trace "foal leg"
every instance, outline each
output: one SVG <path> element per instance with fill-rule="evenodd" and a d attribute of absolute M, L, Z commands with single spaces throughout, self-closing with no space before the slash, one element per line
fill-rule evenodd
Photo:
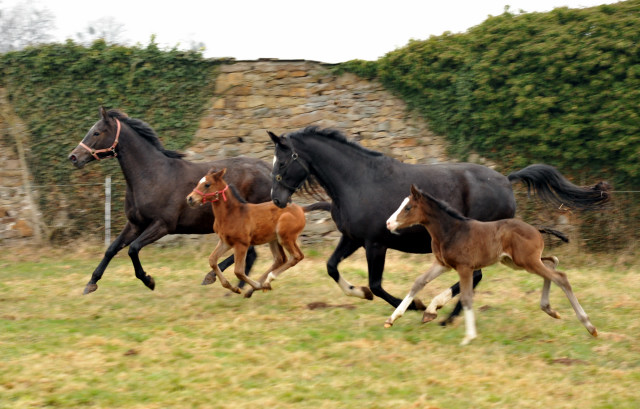
<path fill-rule="evenodd" d="M 258 280 L 261 284 L 263 290 L 268 290 L 264 287 L 264 283 L 269 273 L 275 269 L 281 266 L 287 259 L 286 255 L 282 247 L 276 240 L 269 243 L 269 245 L 273 258 L 273 263 L 262 276 Z M 254 288 L 249 288 L 245 294 L 245 298 L 250 298 L 254 292 Z"/>
<path fill-rule="evenodd" d="M 248 276 L 250 275 L 250 272 L 254 263 L 257 258 L 257 253 L 255 250 L 254 246 L 250 246 L 247 253 L 246 260 L 245 274 Z M 235 259 L 233 254 L 218 264 L 221 271 L 224 272 L 227 268 L 233 264 Z M 238 288 L 243 288 L 246 282 L 243 281 L 238 281 Z"/>
<path fill-rule="evenodd" d="M 251 286 L 254 290 L 262 288 L 261 284 L 248 277 L 245 273 L 245 267 L 247 251 L 249 246 L 241 244 L 236 244 L 234 248 L 235 263 L 234 272 L 237 278 L 246 282 Z"/>
<path fill-rule="evenodd" d="M 431 321 L 437 317 L 437 311 L 441 308 L 453 298 L 460 293 L 460 283 L 456 283 L 435 297 L 433 299 L 423 315 L 423 324 Z M 462 305 L 460 301 L 458 301 L 454 308 L 447 318 L 440 323 L 441 326 L 445 326 L 453 323 L 454 319 L 459 315 L 462 310 Z M 473 273 L 473 286 L 474 290 L 482 278 L 482 270 L 475 270 Z"/>
<path fill-rule="evenodd" d="M 472 283 L 473 279 L 473 272 L 471 268 L 458 267 L 458 271 L 460 278 L 460 300 L 463 307 L 465 319 L 465 336 L 460 345 L 468 345 L 471 341 L 477 337 L 477 334 L 475 322 L 475 315 L 473 309 L 473 287 Z"/>
<path fill-rule="evenodd" d="M 228 289 L 233 292 L 237 293 L 241 293 L 240 289 L 232 285 L 224 276 L 217 263 L 219 257 L 232 248 L 221 240 L 220 240 L 214 250 L 211 254 L 209 258 L 209 263 L 212 269 L 207 275 L 203 281 L 203 285 L 210 284 L 216 281 L 216 277 L 220 279 L 220 282 L 223 287 Z"/>
<path fill-rule="evenodd" d="M 440 264 L 436 260 L 428 270 L 416 279 L 412 286 L 411 290 L 384 324 L 385 328 L 391 327 L 396 319 L 400 318 L 412 303 L 416 294 L 423 289 L 425 285 L 443 273 L 449 270 L 449 268 Z"/>
<path fill-rule="evenodd" d="M 557 312 L 551 308 L 549 300 L 549 295 L 551 280 L 547 278 L 543 277 L 544 282 L 542 292 L 540 304 L 541 309 L 550 316 L 557 319 L 561 318 Z M 541 260 L 550 270 L 555 270 L 557 266 L 559 261 L 556 257 L 542 257 Z"/>
<path fill-rule="evenodd" d="M 527 271 L 540 275 L 544 279 L 548 279 L 552 281 L 563 290 L 574 310 L 578 319 L 585 327 L 592 336 L 597 337 L 597 330 L 591 323 L 587 315 L 573 293 L 572 288 L 567 278 L 566 274 L 560 271 L 552 270 L 545 265 L 542 260 L 535 260 L 532 266 L 527 266 Z"/>
<path fill-rule="evenodd" d="M 262 287 L 271 290 L 270 282 L 276 279 L 281 273 L 290 268 L 294 266 L 304 259 L 304 255 L 297 244 L 295 240 L 288 242 L 283 242 L 282 245 L 286 249 L 290 256 L 288 260 L 283 264 L 269 273 L 265 280 Z"/>

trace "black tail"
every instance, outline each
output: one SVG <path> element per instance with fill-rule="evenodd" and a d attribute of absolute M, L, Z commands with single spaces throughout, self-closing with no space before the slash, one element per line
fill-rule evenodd
<path fill-rule="evenodd" d="M 306 213 L 308 212 L 317 210 L 330 211 L 332 206 L 331 202 L 324 201 L 320 201 L 303 207 L 304 212 Z"/>
<path fill-rule="evenodd" d="M 569 242 L 569 238 L 563 233 L 559 231 L 553 229 L 547 228 L 538 228 L 538 232 L 545 234 L 550 234 L 555 236 L 562 240 L 563 242 L 567 243 Z"/>
<path fill-rule="evenodd" d="M 528 192 L 536 194 L 543 200 L 557 205 L 584 210 L 592 208 L 606 203 L 610 198 L 610 194 L 611 186 L 605 182 L 601 182 L 592 187 L 579 187 L 570 182 L 561 175 L 556 169 L 551 166 L 543 164 L 534 164 L 523 169 L 512 173 L 508 177 L 510 182 L 520 181 L 527 185 Z"/>

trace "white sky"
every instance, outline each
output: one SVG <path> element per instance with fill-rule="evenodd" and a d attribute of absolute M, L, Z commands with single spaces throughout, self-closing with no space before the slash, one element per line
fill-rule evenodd
<path fill-rule="evenodd" d="M 239 59 L 275 58 L 284 59 L 305 59 L 333 63 L 354 59 L 375 60 L 387 53 L 407 44 L 410 39 L 426 39 L 433 35 L 439 35 L 446 31 L 461 32 L 481 23 L 490 15 L 500 15 L 508 4 L 512 12 L 548 11 L 558 7 L 580 8 L 615 2 L 604 0 L 325 0 L 310 1 L 297 0 L 143 0 L 105 0 L 101 1 L 79 0 L 36 0 L 36 4 L 46 7 L 54 14 L 57 30 L 57 42 L 70 38 L 76 39 L 75 32 L 85 32 L 90 23 L 104 17 L 112 17 L 124 27 L 122 38 L 133 44 L 147 45 L 153 33 L 160 47 L 187 48 L 192 41 L 205 43 L 207 57 L 232 57 Z M 0 7 L 9 8 L 20 0 L 0 0 Z"/>

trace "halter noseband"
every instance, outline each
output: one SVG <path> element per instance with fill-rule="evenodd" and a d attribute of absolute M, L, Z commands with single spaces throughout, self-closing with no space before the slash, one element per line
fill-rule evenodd
<path fill-rule="evenodd" d="M 87 150 L 96 160 L 100 161 L 101 159 L 98 155 L 98 153 L 111 152 L 112 155 L 101 158 L 104 159 L 113 157 L 117 157 L 117 153 L 115 151 L 116 146 L 118 145 L 121 128 L 121 122 L 116 118 L 114 118 L 117 124 L 117 130 L 115 139 L 111 147 L 103 149 L 95 150 L 91 148 L 82 142 L 79 143 L 79 145 Z"/>
<path fill-rule="evenodd" d="M 299 155 L 295 150 L 291 141 L 289 144 L 292 151 L 291 159 L 280 169 L 283 171 L 287 169 L 295 162 L 296 162 L 303 168 L 306 173 L 305 177 L 299 182 L 297 186 L 291 186 L 285 183 L 280 173 L 273 175 L 274 181 L 292 192 L 297 191 L 304 183 L 310 173 L 308 166 L 301 160 L 299 160 Z"/>
<path fill-rule="evenodd" d="M 229 185 L 226 185 L 224 189 L 214 192 L 208 193 L 204 193 L 198 190 L 197 187 L 193 189 L 193 193 L 194 192 L 198 194 L 202 197 L 202 202 L 203 204 L 209 202 L 213 203 L 219 201 L 220 195 L 222 195 L 223 201 L 227 201 L 226 195 L 225 192 L 229 189 Z"/>

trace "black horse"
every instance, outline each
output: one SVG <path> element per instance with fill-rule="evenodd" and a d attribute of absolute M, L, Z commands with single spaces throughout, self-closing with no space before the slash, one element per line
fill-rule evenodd
<path fill-rule="evenodd" d="M 227 176 L 248 202 L 257 203 L 269 201 L 270 175 L 271 167 L 264 162 L 256 159 L 241 157 L 203 163 L 194 163 L 183 159 L 184 155 L 164 148 L 153 129 L 143 121 L 131 118 L 119 111 L 100 108 L 102 118 L 93 125 L 79 145 L 71 152 L 69 159 L 78 169 L 94 160 L 116 157 L 126 180 L 125 211 L 128 222 L 106 251 L 102 260 L 93 273 L 84 290 L 85 295 L 98 289 L 97 284 L 111 259 L 123 248 L 129 245 L 129 254 L 135 270 L 135 276 L 153 291 L 155 280 L 143 270 L 138 254 L 142 248 L 168 234 L 204 234 L 213 233 L 214 216 L 209 205 L 191 209 L 184 199 L 196 185 L 198 181 L 212 167 L 228 169 Z M 256 252 L 252 247 L 247 257 L 246 268 L 247 275 L 256 257 Z M 233 255 L 220 264 L 221 271 L 233 263 Z"/>
<path fill-rule="evenodd" d="M 443 200 L 469 218 L 485 221 L 514 217 L 516 205 L 511 182 L 522 181 L 542 198 L 548 201 L 562 202 L 567 206 L 585 208 L 605 202 L 610 195 L 598 188 L 581 188 L 570 183 L 555 169 L 547 165 L 533 165 L 511 174 L 507 177 L 485 166 L 467 163 L 449 163 L 429 165 L 410 165 L 365 148 L 354 142 L 348 141 L 343 134 L 336 130 L 308 127 L 281 137 L 269 132 L 275 146 L 271 198 L 280 207 L 286 206 L 292 194 L 302 186 L 309 177 L 316 180 L 333 201 L 331 214 L 342 236 L 327 264 L 328 273 L 347 295 L 373 300 L 372 294 L 382 298 L 396 308 L 401 301 L 385 291 L 381 285 L 386 253 L 389 248 L 412 253 L 431 253 L 431 240 L 426 230 L 420 226 L 403 230 L 401 234 L 391 234 L 385 224 L 387 219 L 398 207 L 413 184 Z M 369 287 L 355 287 L 342 278 L 337 268 L 338 263 L 364 245 L 368 265 Z M 459 293 L 459 283 L 450 288 L 447 300 Z M 425 309 L 423 304 L 414 300 L 409 309 Z M 482 276 L 478 269 L 474 274 L 474 287 Z M 459 311 L 459 304 L 452 315 Z"/>

